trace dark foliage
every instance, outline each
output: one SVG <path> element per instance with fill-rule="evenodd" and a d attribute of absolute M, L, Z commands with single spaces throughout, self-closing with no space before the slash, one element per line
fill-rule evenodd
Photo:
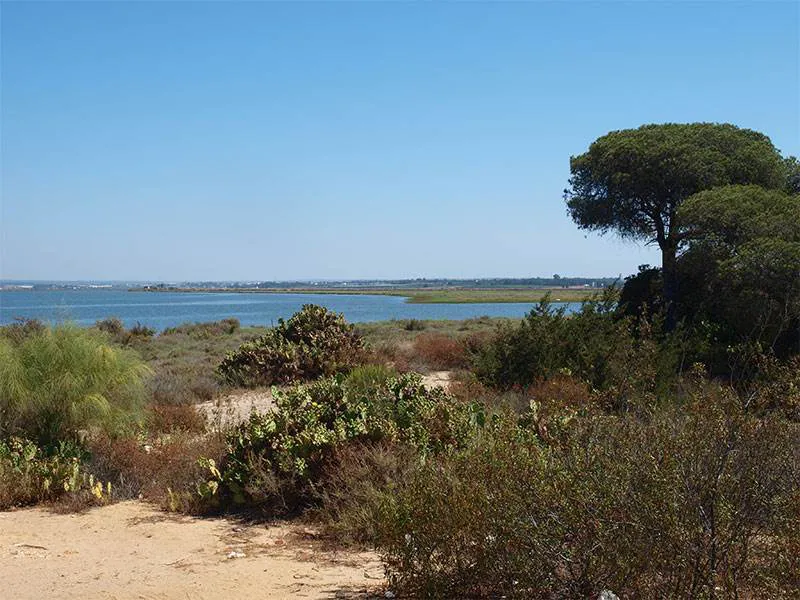
<path fill-rule="evenodd" d="M 341 315 L 316 305 L 306 305 L 287 321 L 280 320 L 278 326 L 254 341 L 245 343 L 237 350 L 228 354 L 217 369 L 219 374 L 228 384 L 244 386 L 268 385 L 313 379 L 319 377 L 348 371 L 365 359 L 365 349 L 362 339 Z"/>

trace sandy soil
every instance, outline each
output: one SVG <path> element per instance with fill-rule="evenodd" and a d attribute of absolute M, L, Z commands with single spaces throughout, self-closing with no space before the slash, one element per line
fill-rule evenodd
<path fill-rule="evenodd" d="M 430 387 L 441 387 L 448 391 L 451 381 L 452 375 L 452 371 L 433 371 L 423 376 L 422 381 L 425 386 Z"/>
<path fill-rule="evenodd" d="M 206 417 L 209 423 L 219 423 L 224 426 L 246 421 L 252 411 L 263 412 L 271 409 L 274 405 L 271 389 L 241 390 L 212 401 L 200 403 L 196 406 Z"/>
<path fill-rule="evenodd" d="M 311 531 L 291 522 L 271 525 L 245 523 L 225 518 L 199 519 L 168 514 L 140 502 L 130 501 L 94 509 L 82 514 L 59 515 L 40 508 L 0 513 L 0 596 L 5 600 L 73 599 L 133 599 L 137 600 L 251 598 L 350 598 L 383 597 L 384 583 L 382 566 L 372 553 L 336 552 L 325 548 Z"/>

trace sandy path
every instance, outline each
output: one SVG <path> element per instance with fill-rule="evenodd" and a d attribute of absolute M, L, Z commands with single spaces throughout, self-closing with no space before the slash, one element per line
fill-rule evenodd
<path fill-rule="evenodd" d="M 83 514 L 58 515 L 41 508 L 0 513 L 0 596 L 5 600 L 73 599 L 124 599 L 321 598 L 361 598 L 381 594 L 384 583 L 382 567 L 374 554 L 326 550 L 298 525 L 283 523 L 275 525 L 253 525 L 226 518 L 200 519 L 167 514 L 140 502 L 130 501 L 91 510 Z M 228 558 L 230 552 L 242 552 L 244 557 Z"/>
<path fill-rule="evenodd" d="M 212 401 L 203 402 L 196 405 L 198 410 L 205 415 L 209 423 L 225 426 L 232 425 L 246 421 L 252 411 L 265 412 L 274 408 L 274 403 L 270 389 L 256 389 L 254 390 L 240 390 Z"/>

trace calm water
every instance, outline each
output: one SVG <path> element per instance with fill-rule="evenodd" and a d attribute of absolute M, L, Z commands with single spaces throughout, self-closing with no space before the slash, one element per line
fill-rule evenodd
<path fill-rule="evenodd" d="M 231 317 L 238 318 L 243 325 L 275 325 L 278 318 L 287 318 L 307 303 L 323 305 L 332 310 L 343 313 L 349 322 L 364 322 L 397 319 L 463 319 L 485 315 L 495 317 L 520 317 L 530 311 L 533 305 L 525 303 L 445 304 L 407 304 L 403 297 L 355 295 L 291 294 L 203 293 L 147 293 L 116 290 L 60 290 L 56 291 L 14 291 L 0 292 L 0 324 L 8 324 L 18 317 L 33 318 L 51 322 L 69 320 L 82 325 L 89 325 L 100 319 L 112 316 L 120 318 L 128 327 L 138 322 L 157 329 L 173 326 L 188 322 L 205 322 Z M 568 304 L 568 310 L 574 310 L 579 304 Z"/>

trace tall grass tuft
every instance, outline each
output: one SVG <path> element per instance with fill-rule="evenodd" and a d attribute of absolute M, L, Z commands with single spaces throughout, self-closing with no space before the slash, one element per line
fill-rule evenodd
<path fill-rule="evenodd" d="M 0 439 L 14 435 L 36 440 L 40 446 L 51 446 L 62 440 L 77 440 L 83 433 L 96 427 L 111 434 L 123 431 L 140 422 L 143 418 L 146 395 L 143 378 L 150 370 L 132 351 L 111 345 L 103 334 L 69 324 L 63 324 L 38 330 L 16 344 L 0 335 Z"/>

